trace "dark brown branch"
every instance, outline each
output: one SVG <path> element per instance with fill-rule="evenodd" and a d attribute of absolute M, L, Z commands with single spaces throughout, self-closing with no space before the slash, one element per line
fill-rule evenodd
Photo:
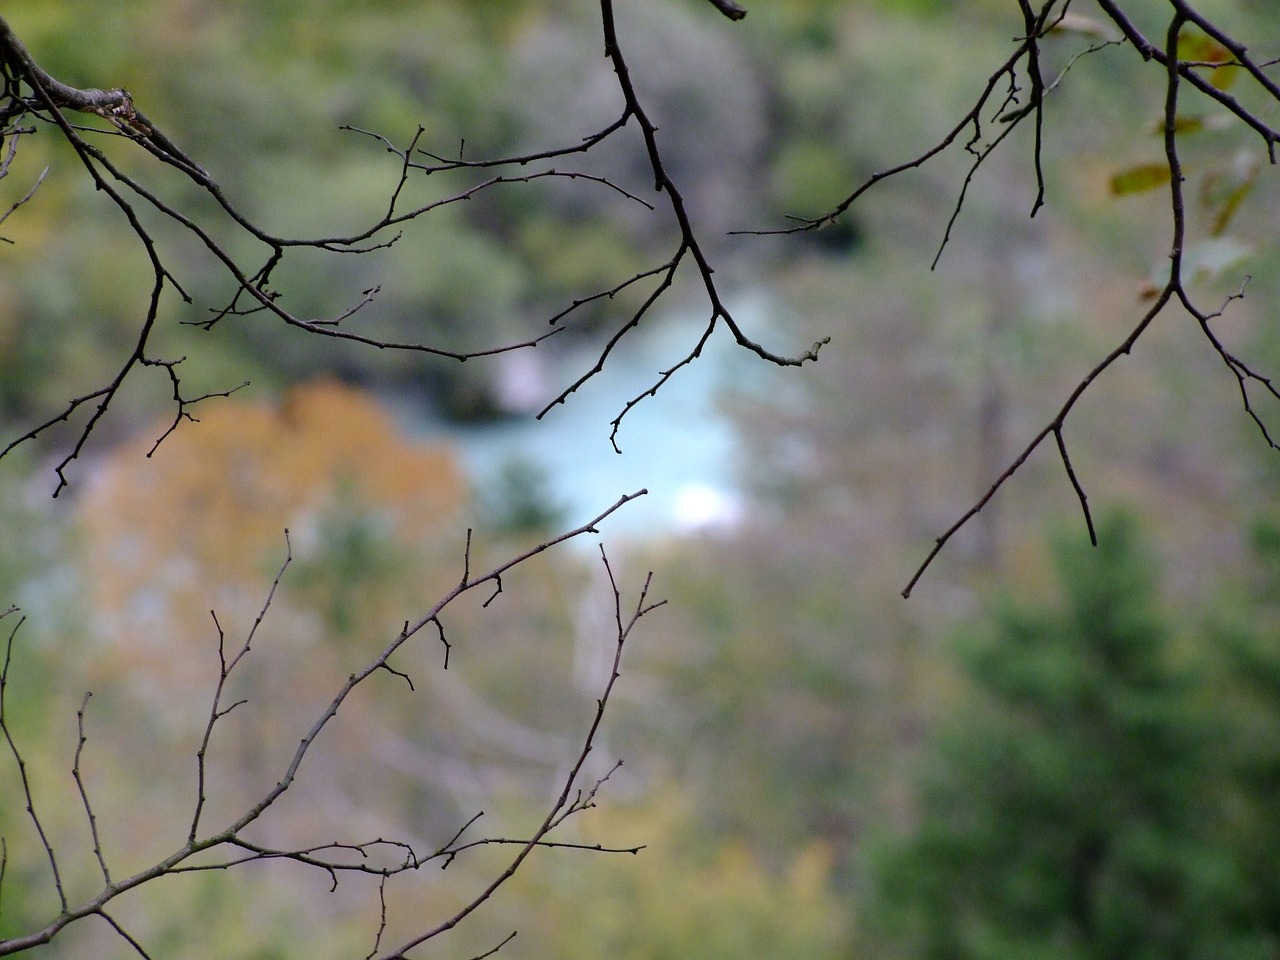
<path fill-rule="evenodd" d="M 7 63 L 18 77 L 45 91 L 49 99 L 57 106 L 107 116 L 117 111 L 122 114 L 133 109 L 131 99 L 124 89 L 103 90 L 94 88 L 78 89 L 65 84 L 50 75 L 36 62 L 20 39 L 15 35 L 3 15 L 0 15 L 0 59 Z"/>
<path fill-rule="evenodd" d="M 1175 12 L 1168 25 L 1163 49 L 1147 41 L 1111 0 L 1098 1 L 1128 40 L 1146 59 L 1153 59 L 1165 67 L 1165 101 L 1162 113 L 1162 133 L 1169 178 L 1171 225 L 1169 248 L 1169 275 L 1153 303 L 1123 342 L 1091 369 L 1075 387 L 1054 418 L 1037 434 L 983 495 L 963 516 L 940 536 L 901 594 L 908 598 L 916 583 L 951 537 L 975 517 L 1048 435 L 1054 436 L 1065 470 L 1079 501 L 1092 540 L 1096 543 L 1096 534 L 1086 495 L 1068 456 L 1062 433 L 1065 420 L 1079 399 L 1099 375 L 1130 350 L 1172 299 L 1177 299 L 1197 321 L 1206 337 L 1236 378 L 1245 409 L 1271 447 L 1278 447 L 1249 397 L 1248 383 L 1258 383 L 1279 401 L 1280 391 L 1270 379 L 1255 372 L 1225 347 L 1211 329 L 1211 321 L 1221 313 L 1205 314 L 1194 305 L 1184 286 L 1182 269 L 1187 230 L 1183 170 L 1179 150 L 1178 105 L 1182 80 L 1211 95 L 1266 138 L 1271 148 L 1279 137 L 1257 118 L 1211 86 L 1196 73 L 1192 64 L 1177 58 L 1178 37 L 1186 22 L 1193 21 L 1229 49 L 1238 58 L 1246 55 L 1242 45 L 1228 46 L 1221 31 L 1206 30 L 1201 18 L 1192 18 L 1183 0 L 1171 0 Z M 1275 84 L 1263 85 L 1270 94 Z"/>
<path fill-rule="evenodd" d="M 1088 497 L 1077 476 L 1069 456 L 1061 428 L 1059 427 L 1053 431 L 1063 466 L 1076 494 L 1084 516 L 1091 543 L 1095 547 L 1099 544 L 1091 511 L 1088 505 Z"/>
<path fill-rule="evenodd" d="M 675 273 L 686 250 L 683 244 L 670 261 L 653 271 L 649 271 L 648 275 L 660 274 L 662 278 L 658 285 L 610 338 L 598 353 L 594 365 L 581 375 L 535 415 L 539 420 L 556 406 L 564 403 L 578 390 L 602 371 L 613 351 L 627 334 L 638 327 L 650 309 L 672 284 Z M 643 275 L 639 274 L 630 279 L 628 283 L 641 279 Z"/>
<path fill-rule="evenodd" d="M 2 223 L 20 207 L 32 198 L 44 180 L 49 168 L 45 167 L 37 178 L 35 182 L 25 194 L 11 204 L 9 208 L 0 215 L 0 223 Z M 11 138 L 4 160 L 0 165 L 0 177 L 5 176 L 10 162 L 16 153 L 17 139 L 16 135 Z M 0 241 L 13 242 L 0 236 Z"/>
<path fill-rule="evenodd" d="M 136 938 L 126 931 L 122 925 L 104 910 L 99 910 L 96 915 L 100 917 L 108 923 L 116 934 L 133 948 L 136 953 L 145 960 L 151 960 L 151 956 L 141 945 Z"/>
<path fill-rule="evenodd" d="M 747 14 L 747 10 L 732 0 L 709 0 L 720 12 L 730 19 L 736 21 L 743 19 Z"/>
<path fill-rule="evenodd" d="M 138 142 L 159 158 L 198 179 L 208 180 L 208 174 L 170 141 L 135 105 L 128 91 L 122 88 L 106 90 L 94 88 L 83 89 L 72 87 L 54 78 L 38 64 L 2 16 L 0 16 L 0 59 L 7 63 L 17 76 L 31 86 L 45 106 L 56 114 L 63 108 L 94 114 L 108 120 L 122 132 Z"/>
<path fill-rule="evenodd" d="M 827 213 L 815 218 L 795 218 L 798 222 L 791 226 L 782 228 L 730 231 L 737 235 L 782 235 L 812 231 L 836 223 L 862 195 L 880 183 L 922 166 L 951 147 L 965 130 L 980 122 L 983 111 L 1002 77 L 1011 76 L 1026 53 L 1028 40 L 1024 40 L 1011 56 L 990 75 L 973 106 L 941 139 L 911 159 L 871 174 L 846 197 Z M 1026 111 L 1019 111 L 1012 115 L 1009 122 L 1016 123 L 1026 115 Z"/>
<path fill-rule="evenodd" d="M 64 914 L 68 908 L 68 899 L 63 883 L 56 854 L 37 811 L 32 787 L 28 775 L 25 761 L 14 737 L 7 713 L 7 696 L 14 645 L 18 631 L 26 620 L 20 616 L 7 638 L 4 661 L 0 669 L 0 732 L 17 767 L 27 814 L 31 821 L 41 842 L 52 874 L 55 889 Z M 16 608 L 8 608 L 0 618 L 16 614 Z M 4 952 L 4 943 L 0 941 L 0 953 Z"/>
<path fill-rule="evenodd" d="M 916 584 L 948 541 L 974 517 L 979 513 L 1004 485 L 1021 467 L 1046 438 L 1057 435 L 1077 402 L 1101 374 L 1123 356 L 1127 355 L 1158 314 L 1162 311 L 1173 295 L 1171 287 L 1167 286 L 1122 343 L 1094 366 L 1076 385 L 1053 419 L 1040 430 L 996 479 L 981 498 L 968 509 L 957 521 L 935 540 L 932 547 L 902 592 L 903 598 L 909 598 Z"/>
<path fill-rule="evenodd" d="M 214 398 L 225 398 L 250 385 L 247 380 L 236 386 L 227 390 L 211 392 L 190 398 L 184 397 L 181 392 L 181 384 L 175 369 L 186 357 L 174 361 L 156 360 L 143 360 L 142 365 L 161 367 L 165 369 L 170 379 L 175 412 L 174 419 L 148 450 L 147 456 L 151 457 L 159 447 L 179 426 L 184 419 L 195 424 L 199 419 L 193 415 L 190 408 L 203 401 Z"/>
<path fill-rule="evenodd" d="M 1243 298 L 1243 284 L 1241 290 L 1227 298 L 1222 307 L 1212 313 L 1203 313 L 1183 290 L 1179 289 L 1179 297 L 1185 308 L 1196 320 L 1204 336 L 1235 378 L 1244 410 L 1257 428 L 1263 439 L 1271 449 L 1280 450 L 1280 446 L 1255 407 L 1249 388 L 1251 383 L 1257 384 L 1275 400 L 1280 401 L 1280 391 L 1273 379 L 1257 372 L 1248 364 L 1227 348 L 1212 328 L 1212 321 L 1218 318 L 1232 301 Z"/>
<path fill-rule="evenodd" d="M 733 0 L 708 0 L 711 5 L 732 20 L 739 20 L 746 17 L 746 7 L 733 3 Z"/>
<path fill-rule="evenodd" d="M 83 749 L 87 741 L 84 725 L 84 716 L 92 693 L 86 692 L 80 708 L 77 712 L 77 724 L 78 740 L 75 752 L 72 772 L 82 803 L 90 829 L 94 852 L 103 877 L 103 882 L 108 886 L 111 882 L 110 873 L 103 854 L 96 819 L 81 772 L 80 765 Z"/>
<path fill-rule="evenodd" d="M 597 132 L 583 138 L 581 142 L 569 147 L 556 148 L 503 158 L 484 160 L 465 160 L 460 156 L 455 159 L 448 159 L 421 149 L 420 154 L 433 161 L 433 165 L 414 165 L 426 174 L 463 169 L 480 169 L 504 166 L 520 166 L 535 162 L 587 152 L 627 125 L 632 115 L 628 108 L 619 118 Z"/>
<path fill-rule="evenodd" d="M 1116 25 L 1130 43 L 1144 59 L 1155 61 L 1168 69 L 1172 69 L 1189 82 L 1199 91 L 1217 102 L 1244 123 L 1256 131 L 1266 144 L 1271 163 L 1276 163 L 1276 145 L 1280 140 L 1280 130 L 1270 126 L 1257 114 L 1247 108 L 1229 93 L 1216 87 L 1200 75 L 1197 66 L 1192 63 L 1178 60 L 1176 54 L 1176 46 L 1171 50 L 1163 50 L 1144 36 L 1118 5 L 1115 0 L 1097 0 L 1099 6 Z M 1280 95 L 1273 93 L 1273 97 L 1280 100 Z"/>
<path fill-rule="evenodd" d="M 1265 64 L 1256 63 L 1247 53 L 1246 46 L 1220 29 L 1184 0 L 1169 0 L 1174 8 L 1184 20 L 1194 24 L 1210 37 L 1218 42 L 1232 54 L 1235 63 L 1247 71 L 1255 82 L 1270 95 L 1273 100 L 1280 102 L 1280 85 L 1267 76 L 1263 69 Z"/>
<path fill-rule="evenodd" d="M 222 707 L 222 698 L 228 679 L 237 666 L 250 652 L 253 641 L 273 602 L 277 591 L 286 571 L 292 562 L 292 545 L 287 528 L 284 532 L 286 555 L 242 644 L 232 657 L 228 660 L 225 644 L 225 634 L 214 611 L 209 611 L 218 635 L 219 674 L 211 702 L 209 714 L 196 755 L 196 800 L 187 839 L 189 843 L 194 843 L 198 835 L 202 813 L 206 802 L 206 759 L 215 724 L 243 701 L 239 701 L 226 708 Z"/>
<path fill-rule="evenodd" d="M 664 280 L 606 345 L 595 365 L 554 399 L 539 414 L 539 418 L 556 405 L 562 403 L 602 369 L 608 355 L 626 333 L 636 328 L 653 304 L 671 285 L 677 269 L 687 253 L 694 261 L 710 306 L 709 317 L 693 351 L 695 357 L 700 353 L 703 345 L 722 322 L 737 344 L 763 360 L 781 366 L 800 366 L 816 360 L 820 348 L 828 339 L 819 340 L 811 349 L 798 356 L 787 356 L 772 352 L 746 335 L 725 305 L 713 276 L 714 271 L 704 251 L 688 213 L 682 193 L 668 172 L 657 141 L 657 128 L 642 104 L 631 80 L 630 71 L 617 36 L 612 0 L 599 0 L 605 56 L 610 60 L 626 106 L 624 117 L 634 117 L 639 125 L 654 181 L 655 190 L 664 194 L 681 236 L 678 248 L 666 267 L 660 269 Z M 652 396 L 684 362 L 675 365 L 641 396 Z M 617 425 L 635 403 L 628 403 L 615 421 L 610 439 L 617 451 Z M 740 10 L 734 3 L 725 5 Z"/>

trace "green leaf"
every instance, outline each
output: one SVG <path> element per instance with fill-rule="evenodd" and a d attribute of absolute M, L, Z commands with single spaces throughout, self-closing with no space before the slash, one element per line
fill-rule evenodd
<path fill-rule="evenodd" d="M 1109 181 L 1112 194 L 1118 196 L 1156 189 L 1170 183 L 1170 171 L 1165 163 L 1146 163 L 1132 166 L 1114 173 Z"/>

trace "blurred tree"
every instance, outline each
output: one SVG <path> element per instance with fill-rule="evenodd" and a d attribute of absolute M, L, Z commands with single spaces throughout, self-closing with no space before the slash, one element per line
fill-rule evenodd
<path fill-rule="evenodd" d="M 548 471 L 537 461 L 526 457 L 512 457 L 503 461 L 479 494 L 481 516 L 486 524 L 500 534 L 511 536 L 535 535 L 544 537 L 563 522 L 565 510 L 557 504 Z"/>
<path fill-rule="evenodd" d="M 562 861 L 551 866 L 529 893 L 528 909 L 556 955 L 563 960 L 586 960 L 604 955 L 617 960 L 779 960 L 831 960 L 848 955 L 849 922 L 828 882 L 831 868 L 829 851 L 818 841 L 794 848 L 781 864 L 773 866 L 763 861 L 746 840 L 706 836 L 685 792 L 657 788 L 643 805 L 608 805 L 600 814 L 610 833 L 645 837 L 646 849 L 636 863 L 620 863 L 589 878 Z M 599 906 L 581 909 L 587 896 Z"/>
<path fill-rule="evenodd" d="M 971 692 L 939 728 L 920 783 L 918 825 L 901 837 L 885 840 L 872 854 L 874 885 L 868 921 L 894 934 L 902 955 L 930 960 L 1048 957 L 1087 960 L 1273 956 L 1280 936 L 1271 879 L 1261 879 L 1256 814 L 1272 807 L 1280 784 L 1280 687 L 1256 683 L 1258 665 L 1274 676 L 1280 661 L 1272 639 L 1249 648 L 1262 661 L 1245 670 L 1218 645 L 1172 629 L 1151 559 L 1139 545 L 1133 522 L 1115 516 L 1105 523 L 1097 552 L 1077 541 L 1064 541 L 1057 550 L 1062 599 L 1056 607 L 1001 606 L 990 633 L 971 637 L 960 647 Z M 1251 689 L 1250 710 L 1224 709 Z M 1270 736 L 1240 738 L 1261 722 Z"/>
<path fill-rule="evenodd" d="M 465 500 L 465 483 L 452 452 L 406 440 L 383 408 L 362 392 L 329 381 L 291 389 L 278 405 L 231 402 L 206 411 L 197 430 L 179 430 L 148 455 L 147 437 L 122 445 L 106 458 L 81 503 L 83 537 L 81 547 L 98 635 L 136 678 L 163 679 L 167 696 L 185 697 L 205 683 L 200 661 L 172 657 L 172 639 L 204 646 L 211 604 L 234 622 L 251 617 L 261 602 L 262 583 L 284 554 L 283 532 L 288 529 L 307 581 L 328 581 L 327 615 L 349 624 L 355 595 L 363 596 L 365 615 L 388 606 L 391 598 L 370 586 L 405 556 L 452 547 L 457 539 L 441 535 Z M 389 625 L 361 620 L 379 636 Z M 161 648 L 146 640 L 148 635 L 168 638 Z"/>
<path fill-rule="evenodd" d="M 671 586 L 671 608 L 661 630 L 637 656 L 641 668 L 662 680 L 652 698 L 620 708 L 620 741 L 658 746 L 655 774 L 683 784 L 698 799 L 688 814 L 697 824 L 692 837 L 733 837 L 768 865 L 779 866 L 804 844 L 819 842 L 830 858 L 833 881 L 852 890 L 853 856 L 870 826 L 893 814 L 939 672 L 902 608 L 879 610 L 862 587 L 851 587 L 847 567 L 816 546 L 794 541 L 775 528 L 741 530 L 643 557 Z"/>

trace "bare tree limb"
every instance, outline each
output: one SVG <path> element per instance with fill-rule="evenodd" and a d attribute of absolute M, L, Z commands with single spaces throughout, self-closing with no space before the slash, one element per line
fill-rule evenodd
<path fill-rule="evenodd" d="M 84 716 L 92 693 L 86 692 L 80 708 L 77 712 L 77 725 L 78 739 L 72 771 L 90 829 L 95 857 L 100 868 L 104 883 L 109 886 L 111 882 L 110 873 L 105 860 L 99 835 L 97 822 L 81 772 L 81 758 L 87 739 L 84 726 Z"/>
<path fill-rule="evenodd" d="M 25 804 L 25 809 L 40 839 L 51 872 L 55 890 L 64 914 L 68 908 L 68 900 L 56 854 L 37 810 L 33 788 L 27 772 L 26 763 L 16 741 L 10 725 L 7 708 L 7 698 L 15 639 L 25 620 L 24 616 L 18 618 L 9 634 L 6 642 L 4 662 L 0 669 L 0 732 L 17 767 Z M 16 614 L 16 608 L 11 608 L 0 614 L 0 618 Z M 0 941 L 0 956 L 4 949 L 4 943 Z"/>
<path fill-rule="evenodd" d="M 330 842 L 304 850 L 277 850 L 254 843 L 243 835 L 246 828 L 263 816 L 292 785 L 301 766 L 323 729 L 338 714 L 352 691 L 372 675 L 386 668 L 394 655 L 429 624 L 440 626 L 440 615 L 454 600 L 488 583 L 499 583 L 503 574 L 567 540 L 598 532 L 599 525 L 629 502 L 647 493 L 642 490 L 625 496 L 584 524 L 534 546 L 480 575 L 470 573 L 470 540 L 465 554 L 463 578 L 417 621 L 406 626 L 382 651 L 349 676 L 305 732 L 274 786 L 224 828 L 201 836 L 201 817 L 207 794 L 206 759 L 215 725 L 237 705 L 222 706 L 222 694 L 231 671 L 250 653 L 254 636 L 268 613 L 292 555 L 290 549 L 245 640 L 229 658 L 217 619 L 219 670 L 208 720 L 198 749 L 195 810 L 184 842 L 165 858 L 127 878 L 112 881 L 101 848 L 94 817 L 78 773 L 80 750 L 84 743 L 83 706 L 78 716 L 82 729 L 75 768 L 104 879 L 100 892 L 76 906 L 69 903 L 53 848 L 38 817 L 23 758 L 12 734 L 5 708 L 14 638 L 21 620 L 10 635 L 0 676 L 0 729 L 19 768 L 29 814 L 43 842 L 61 904 L 61 913 L 39 930 L 0 942 L 0 956 L 12 955 L 52 941 L 66 926 L 94 915 L 102 916 L 144 957 L 146 952 L 105 913 L 106 906 L 122 894 L 175 873 L 227 868 L 261 860 L 286 860 L 326 871 L 335 885 L 340 872 L 353 871 L 387 877 L 415 869 L 431 859 L 451 860 L 465 851 L 489 845 L 514 845 L 520 848 L 514 860 L 462 909 L 389 956 L 397 956 L 453 927 L 488 899 L 517 870 L 534 848 L 552 846 L 599 852 L 636 852 L 639 848 L 550 841 L 547 836 L 570 815 L 588 809 L 608 774 L 587 791 L 574 791 L 616 683 L 624 644 L 641 618 L 663 603 L 648 600 L 650 574 L 629 619 L 621 619 L 621 592 L 609 571 L 619 626 L 613 668 L 589 724 L 578 758 L 565 778 L 561 792 L 538 828 L 523 840 L 496 838 L 459 842 L 463 832 L 476 818 L 466 823 L 446 846 L 420 857 L 408 843 L 380 840 L 357 844 Z M 196 856 L 226 847 L 244 851 L 248 855 L 212 863 L 191 862 Z M 396 851 L 400 857 L 390 865 L 361 863 L 370 853 L 382 850 Z M 325 853 L 356 853 L 359 861 L 343 861 Z"/>

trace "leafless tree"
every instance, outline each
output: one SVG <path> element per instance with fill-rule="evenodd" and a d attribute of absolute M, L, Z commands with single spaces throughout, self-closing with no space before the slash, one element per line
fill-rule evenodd
<path fill-rule="evenodd" d="M 93 186 L 108 197 L 150 265 L 150 286 L 129 353 L 106 383 L 67 384 L 65 408 L 4 442 L 0 457 L 68 422 L 73 434 L 57 457 L 55 497 L 72 481 L 71 468 L 129 380 L 162 376 L 172 389 L 172 420 L 155 444 L 194 419 L 193 407 L 239 388 L 193 396 L 183 386 L 181 361 L 158 353 L 155 334 L 177 302 L 189 302 L 172 244 L 189 243 L 217 263 L 235 291 L 200 323 L 210 329 L 232 316 L 248 316 L 357 346 L 430 354 L 458 361 L 529 348 L 570 328 L 579 308 L 639 290 L 639 306 L 618 316 L 595 361 L 553 399 L 546 409 L 571 399 L 650 318 L 679 275 L 693 277 L 705 298 L 705 321 L 649 387 L 619 410 L 611 423 L 614 446 L 625 415 L 699 357 L 711 336 L 726 336 L 765 362 L 798 367 L 816 360 L 825 339 L 797 352 L 777 351 L 750 338 L 726 304 L 708 248 L 665 161 L 659 130 L 633 80 L 611 0 L 598 0 L 599 37 L 617 83 L 617 118 L 581 140 L 514 156 L 474 159 L 425 145 L 421 129 L 400 144 L 376 131 L 357 130 L 399 172 L 382 208 L 347 233 L 310 237 L 283 237 L 264 228 L 122 88 L 80 90 L 51 77 L 0 15 L 0 178 L 6 177 L 25 142 L 36 136 L 56 137 L 75 155 Z M 1280 398 L 1272 381 L 1234 353 L 1216 333 L 1216 321 L 1244 290 L 1209 308 L 1195 297 L 1185 258 L 1193 225 L 1181 157 L 1186 100 L 1200 99 L 1258 138 L 1272 166 L 1280 133 L 1273 121 L 1280 96 L 1275 61 L 1219 26 L 1186 0 L 1163 0 L 1163 35 L 1149 36 L 1135 24 L 1128 0 L 1095 0 L 1087 17 L 1069 0 L 1017 0 L 1021 32 L 946 136 L 905 160 L 871 175 L 824 215 L 780 227 L 745 224 L 741 233 L 796 233 L 822 229 L 847 216 L 864 194 L 951 151 L 965 151 L 970 163 L 941 234 L 938 257 L 958 229 L 968 187 L 994 152 L 1014 142 L 1013 132 L 1031 125 L 1029 165 L 1039 186 L 1028 216 L 1042 209 L 1048 193 L 1040 158 L 1047 106 L 1079 58 L 1116 46 L 1141 59 L 1164 92 L 1162 181 L 1169 195 L 1168 271 L 1121 341 L 1082 376 L 1049 422 L 1020 449 L 987 490 L 937 541 L 902 593 L 908 595 L 943 546 L 981 511 L 1041 445 L 1052 438 L 1092 534 L 1088 496 L 1069 455 L 1063 428 L 1081 396 L 1143 337 L 1158 317 L 1180 308 L 1223 360 L 1266 444 L 1278 446 L 1255 404 L 1262 397 Z M 391 342 L 362 332 L 358 321 L 378 304 L 378 288 L 360 291 L 331 316 L 312 317 L 293 312 L 289 291 L 275 285 L 282 264 L 304 251 L 335 257 L 375 253 L 430 227 L 430 213 L 496 187 L 551 179 L 580 181 L 587 187 L 608 190 L 669 220 L 676 240 L 666 260 L 637 268 L 605 289 L 585 292 L 550 317 L 547 331 L 530 339 L 466 353 L 423 342 Z M 304 849 L 265 847 L 244 832 L 289 790 L 314 741 L 357 686 L 383 673 L 412 682 L 392 661 L 398 650 L 436 630 L 446 659 L 449 647 L 440 616 L 456 598 L 481 587 L 500 592 L 504 573 L 564 541 L 592 533 L 634 493 L 588 522 L 482 574 L 472 573 L 469 540 L 458 585 L 392 638 L 379 655 L 355 669 L 306 731 L 276 784 L 229 824 L 210 826 L 205 815 L 207 752 L 216 750 L 221 721 L 238 705 L 224 701 L 225 684 L 251 652 L 255 630 L 231 642 L 214 619 L 220 661 L 196 765 L 189 830 L 168 856 L 127 879 L 114 876 L 100 845 L 90 784 L 80 774 L 80 752 L 92 748 L 91 729 L 83 711 L 73 773 L 101 870 L 101 890 L 78 903 L 68 894 L 59 871 L 58 845 L 41 820 L 40 798 L 26 778 L 21 734 L 4 712 L 18 625 L 10 630 L 0 682 L 0 727 L 16 777 L 2 787 L 19 791 L 44 849 L 61 910 L 47 925 L 0 943 L 0 956 L 48 943 L 71 924 L 90 917 L 105 922 L 142 957 L 147 950 L 113 914 L 113 901 L 127 891 L 192 870 L 226 870 L 253 862 L 288 859 L 338 878 L 348 873 L 374 874 L 385 885 L 428 862 L 452 860 L 480 845 L 510 845 L 515 851 L 507 866 L 459 910 L 394 946 L 376 930 L 369 956 L 399 957 L 460 923 L 512 875 L 535 848 L 560 844 L 552 834 L 567 818 L 590 806 L 604 780 L 583 783 L 580 776 L 618 678 L 621 653 L 637 622 L 655 607 L 647 581 L 629 604 L 603 555 L 613 610 L 614 659 L 574 763 L 540 825 L 525 837 L 470 839 L 467 825 L 437 849 L 423 851 L 403 841 L 334 842 L 325 838 Z M 649 162 L 654 194 L 647 197 L 615 180 L 572 165 L 608 140 L 637 137 Z M 416 207 L 405 200 L 410 180 L 448 171 L 475 177 L 461 192 Z M 1056 75 L 1048 75 L 1043 50 L 1058 35 L 1079 41 L 1077 52 Z M 174 175 L 212 200 L 205 213 L 186 209 L 172 189 Z M 257 256 L 235 255 L 224 238 L 230 230 L 256 243 Z M 0 214 L 0 225 L 39 193 L 37 180 Z M 747 15 L 733 0 L 708 0 L 730 22 Z M 1214 78 L 1226 69 L 1242 81 L 1232 93 Z M 153 166 L 121 162 L 137 150 L 151 155 Z M 262 605 L 259 621 L 270 613 L 274 585 Z M 0 854 L 0 899 L 6 862 Z"/>

